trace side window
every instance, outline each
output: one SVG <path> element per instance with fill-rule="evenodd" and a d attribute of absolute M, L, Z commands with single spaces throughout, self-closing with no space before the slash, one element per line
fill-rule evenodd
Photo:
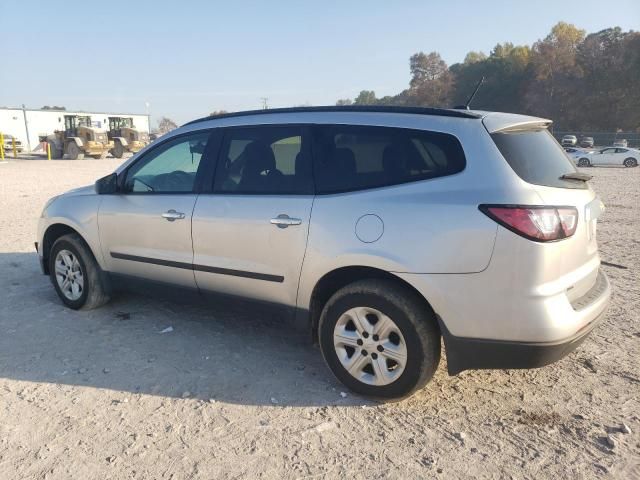
<path fill-rule="evenodd" d="M 293 127 L 263 126 L 257 127 L 228 129 L 224 139 L 216 171 L 214 183 L 214 193 L 243 194 L 309 194 L 313 192 L 313 185 L 311 171 L 311 158 L 307 139 L 302 127 Z"/>
<path fill-rule="evenodd" d="M 459 141 L 451 135 L 434 132 L 387 127 L 333 126 L 317 127 L 319 152 L 314 167 L 315 176 L 318 193 L 328 193 L 373 188 L 450 175 L 462 171 L 466 164 L 464 153 Z"/>
<path fill-rule="evenodd" d="M 628 150 L 624 148 L 617 148 L 616 151 L 616 153 L 624 153 L 628 152 Z"/>
<path fill-rule="evenodd" d="M 180 137 L 166 143 L 151 151 L 128 170 L 124 184 L 125 192 L 134 193 L 185 193 L 193 191 L 196 175 L 211 132 L 202 132 Z"/>

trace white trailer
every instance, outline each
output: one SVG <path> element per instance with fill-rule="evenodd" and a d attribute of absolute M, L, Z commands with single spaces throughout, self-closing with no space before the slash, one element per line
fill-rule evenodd
<path fill-rule="evenodd" d="M 51 135 L 56 131 L 61 131 L 65 130 L 64 115 L 73 115 L 90 116 L 95 126 L 100 129 L 109 129 L 109 117 L 132 117 L 134 127 L 140 131 L 148 134 L 150 130 L 149 116 L 145 114 L 90 112 L 44 109 L 0 108 L 0 132 L 11 135 L 22 142 L 25 151 L 34 151 L 42 149 L 41 140 Z"/>

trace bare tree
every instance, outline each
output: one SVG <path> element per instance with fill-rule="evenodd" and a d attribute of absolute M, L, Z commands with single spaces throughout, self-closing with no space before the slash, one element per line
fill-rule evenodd
<path fill-rule="evenodd" d="M 178 125 L 172 120 L 167 117 L 162 117 L 158 122 L 158 133 L 162 135 L 163 135 L 178 127 Z"/>

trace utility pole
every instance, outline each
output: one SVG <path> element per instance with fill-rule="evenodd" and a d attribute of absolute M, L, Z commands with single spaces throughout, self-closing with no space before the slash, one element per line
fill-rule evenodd
<path fill-rule="evenodd" d="M 261 97 L 262 104 L 262 108 L 263 110 L 267 110 L 269 107 L 267 101 L 268 103 L 268 97 Z"/>
<path fill-rule="evenodd" d="M 150 103 L 149 101 L 145 101 L 146 113 L 148 125 L 148 133 L 151 133 L 151 129 L 150 112 Z"/>
<path fill-rule="evenodd" d="M 26 136 L 27 142 L 27 147 L 29 152 L 31 152 L 30 139 L 29 130 L 26 113 L 26 109 L 25 104 L 22 104 L 22 109 L 25 127 Z"/>

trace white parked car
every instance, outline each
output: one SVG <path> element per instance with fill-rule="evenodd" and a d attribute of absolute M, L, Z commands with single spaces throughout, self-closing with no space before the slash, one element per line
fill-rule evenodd
<path fill-rule="evenodd" d="M 587 167 L 595 165 L 616 165 L 628 167 L 636 167 L 640 162 L 640 150 L 628 148 L 612 147 L 608 147 L 592 153 L 585 153 L 577 157 L 573 157 L 579 167 Z"/>
<path fill-rule="evenodd" d="M 13 135 L 7 134 L 3 134 L 4 145 L 4 149 L 6 155 L 13 151 L 14 139 Z M 22 152 L 24 149 L 22 142 L 15 137 L 15 148 L 18 153 Z"/>
<path fill-rule="evenodd" d="M 574 135 L 564 135 L 561 140 L 562 147 L 563 146 L 576 146 L 578 141 L 576 136 Z"/>

